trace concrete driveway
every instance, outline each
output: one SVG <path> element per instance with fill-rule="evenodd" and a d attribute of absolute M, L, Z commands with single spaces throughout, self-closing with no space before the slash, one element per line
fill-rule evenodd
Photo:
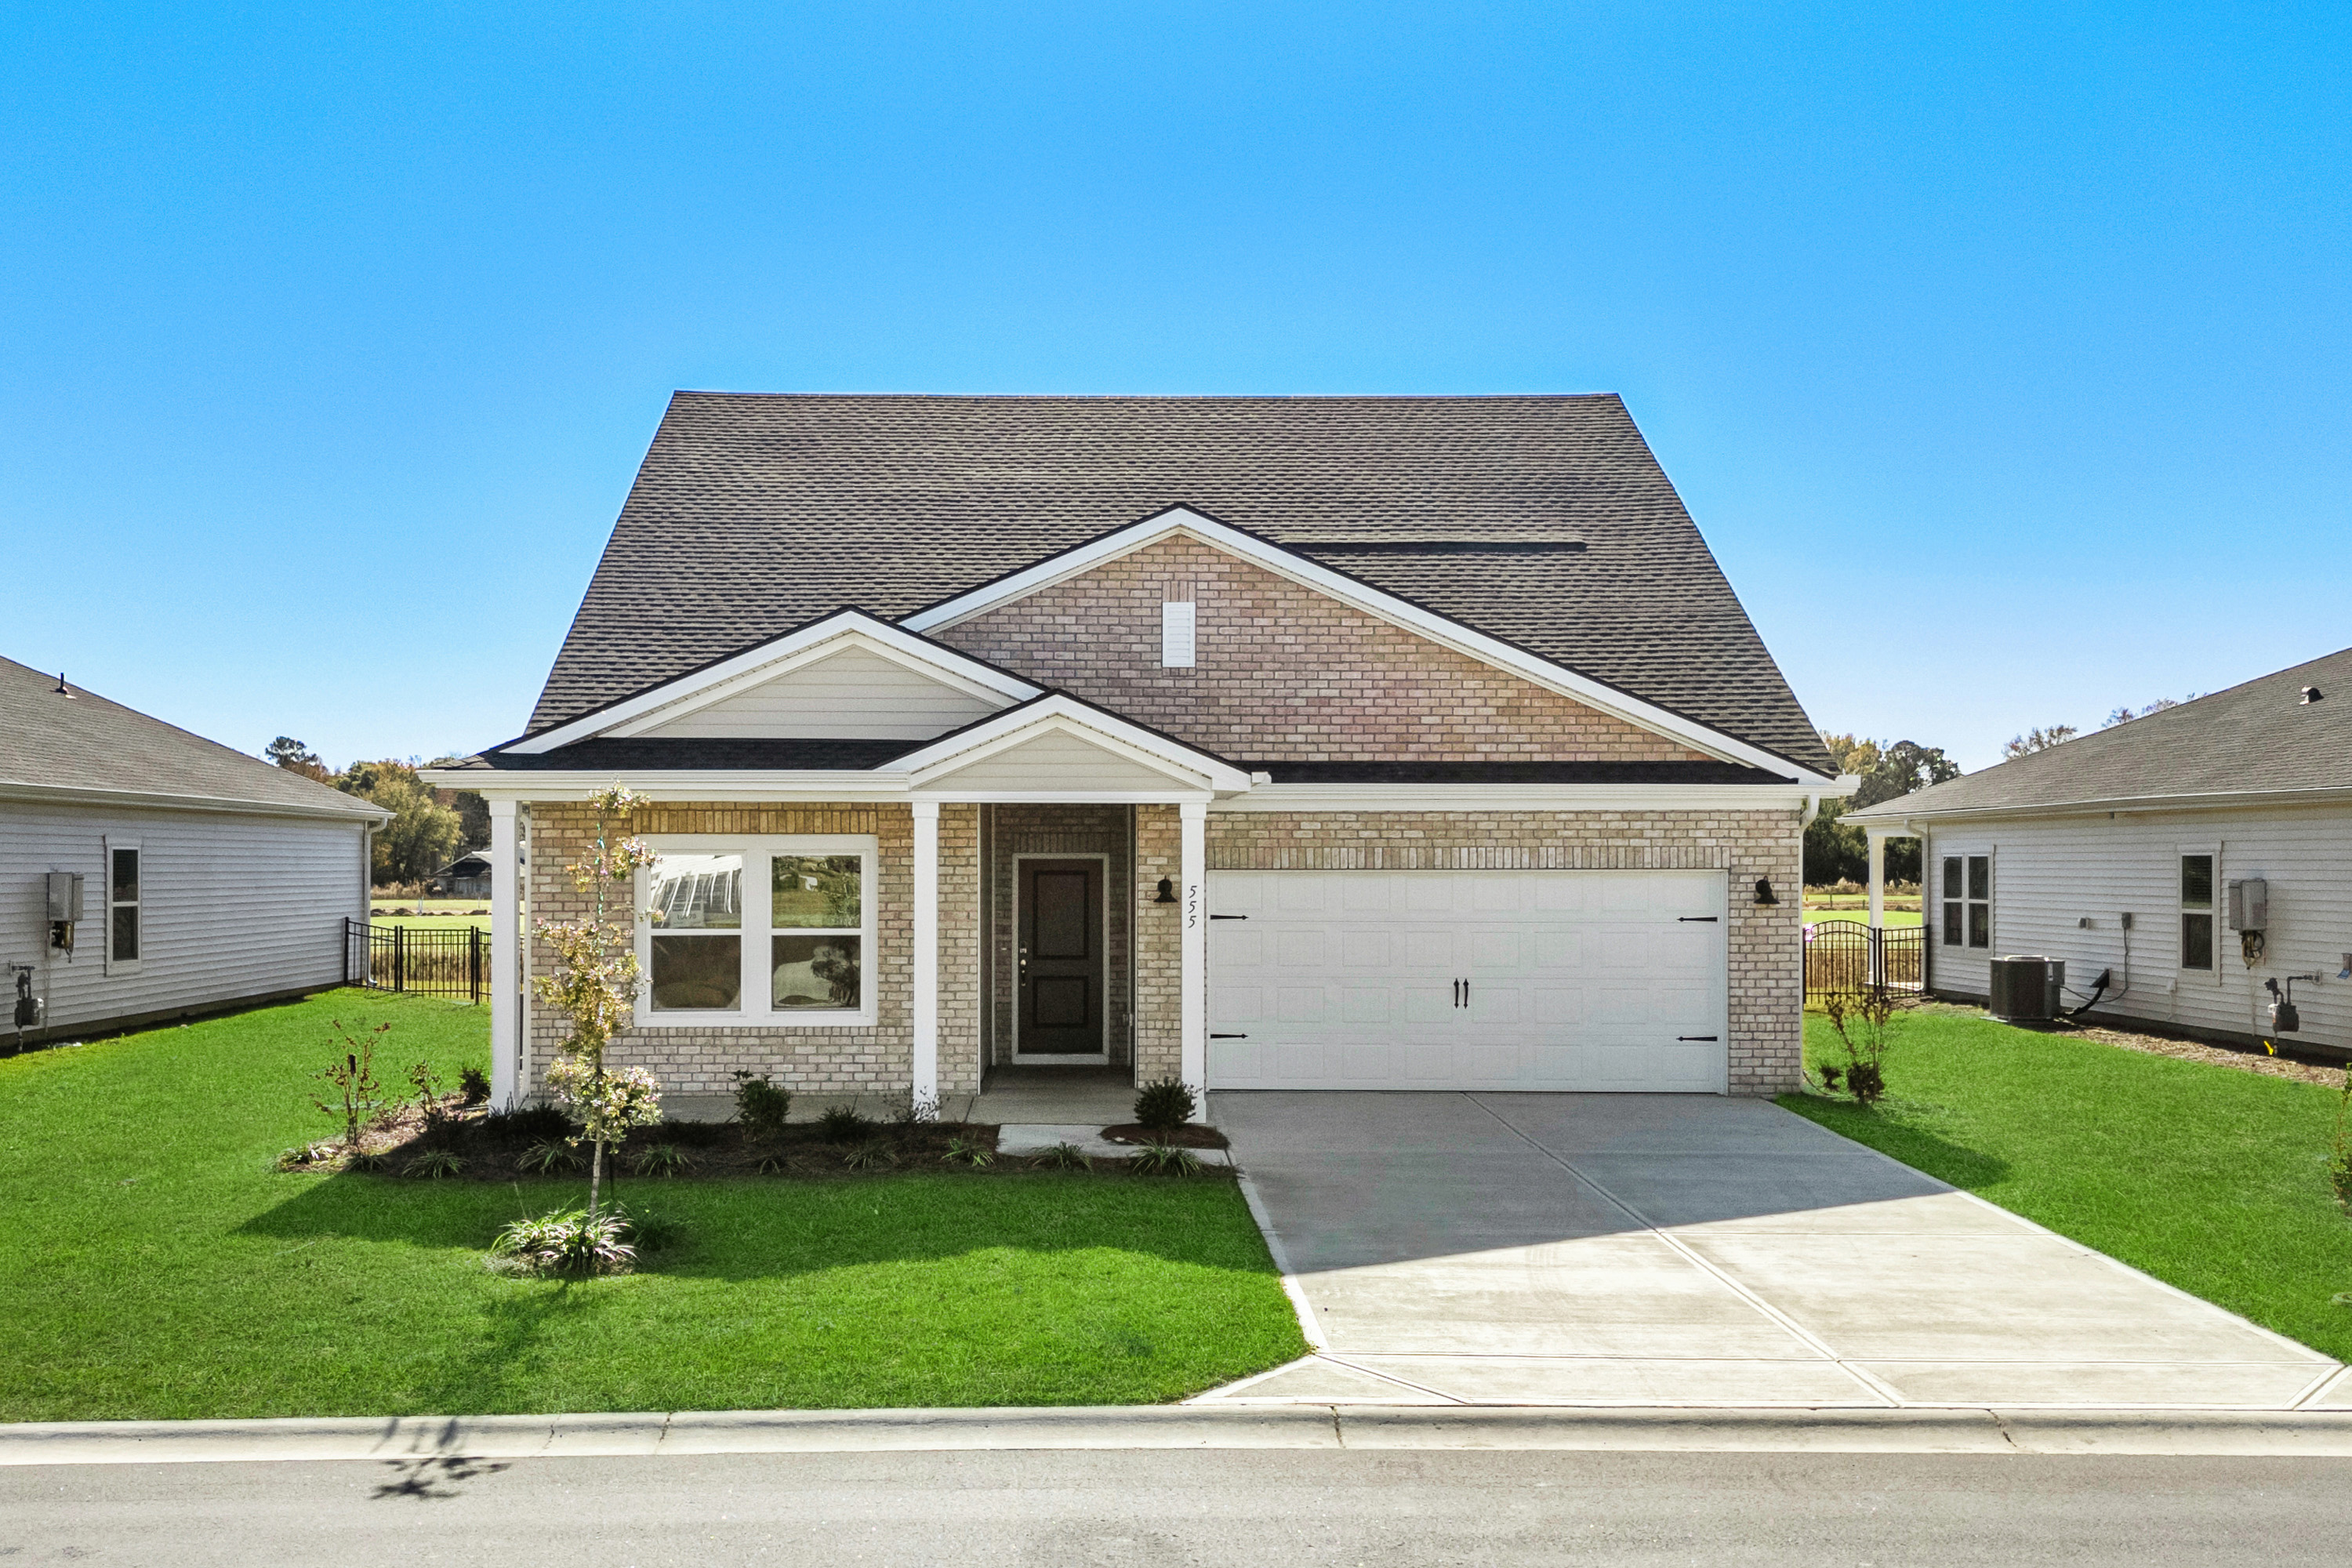
<path fill-rule="evenodd" d="M 1318 1352 L 1312 1359 L 1202 1397 L 1212 1400 L 1569 1405 L 2352 1407 L 2352 1381 L 2335 1362 L 1759 1100 L 1704 1096 L 1220 1092 L 1213 1110 L 1252 1185 Z"/>

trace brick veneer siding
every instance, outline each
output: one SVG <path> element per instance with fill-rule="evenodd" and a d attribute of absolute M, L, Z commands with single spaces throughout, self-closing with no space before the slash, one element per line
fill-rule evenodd
<path fill-rule="evenodd" d="M 1133 916 L 1132 901 L 1127 897 L 1130 833 L 1128 808 L 1120 805 L 1006 804 L 988 807 L 986 840 L 992 978 L 988 1049 L 992 1062 L 1011 1062 L 1016 1042 L 1013 1015 L 1018 994 L 1016 856 L 1061 855 L 1106 856 L 1102 891 L 1106 924 L 1107 1054 L 1114 1064 L 1130 1061 L 1128 937 Z"/>
<path fill-rule="evenodd" d="M 877 1022 L 866 1027 L 680 1026 L 627 1030 L 614 1036 L 607 1059 L 646 1068 L 672 1093 L 731 1093 L 735 1070 L 762 1073 L 799 1094 L 904 1094 L 911 1083 L 912 817 L 907 806 L 663 805 L 641 809 L 626 826 L 637 834 L 715 836 L 870 834 L 877 838 L 874 947 L 864 958 L 865 983 L 874 988 Z M 940 826 L 940 1086 L 942 1092 L 970 1092 L 979 1086 L 979 869 L 977 806 L 943 805 Z M 594 817 L 584 805 L 538 803 L 531 811 L 530 890 L 533 920 L 572 920 L 591 912 L 589 898 L 576 890 L 566 869 L 594 833 Z M 530 1088 L 536 1093 L 565 1028 L 562 1018 L 534 1000 L 530 1014 Z M 528 973 L 545 973 L 552 957 L 535 937 L 526 942 Z"/>
<path fill-rule="evenodd" d="M 1730 877 L 1728 956 L 1729 1088 L 1734 1094 L 1769 1095 L 1790 1091 L 1801 1081 L 1802 992 L 1801 879 L 1801 827 L 1792 811 L 1450 811 L 1213 812 L 1208 820 L 1207 858 L 1212 874 L 1220 869 L 1724 869 Z M 1750 890 L 1757 878 L 1769 878 L 1785 896 L 1776 906 L 1756 907 Z M 1169 807 L 1169 860 L 1174 857 L 1174 811 Z"/>
<path fill-rule="evenodd" d="M 1133 890 L 1135 922 L 1135 1078 L 1138 1084 L 1181 1076 L 1181 1050 L 1180 1004 L 1181 952 L 1181 905 L 1161 905 L 1155 901 L 1160 879 L 1181 878 L 1181 825 L 1178 807 L 1172 805 L 1144 805 L 1135 807 Z"/>
<path fill-rule="evenodd" d="M 1706 761 L 1684 746 L 1442 647 L 1195 541 L 1178 539 L 1150 546 L 934 634 L 942 641 L 1232 758 L 1255 761 L 1426 760 Z M 1160 667 L 1160 604 L 1171 599 L 1196 603 L 1198 666 L 1185 670 Z"/>

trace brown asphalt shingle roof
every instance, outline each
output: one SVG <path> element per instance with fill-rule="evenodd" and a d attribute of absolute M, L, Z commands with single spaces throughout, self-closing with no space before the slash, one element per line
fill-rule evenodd
<path fill-rule="evenodd" d="M 373 805 L 100 697 L 76 685 L 70 698 L 58 693 L 58 677 L 0 658 L 0 784 L 47 790 L 129 792 L 350 817 L 356 823 L 384 816 Z"/>
<path fill-rule="evenodd" d="M 2074 805 L 2194 796 L 2352 790 L 2352 649 L 2347 649 L 1848 815 L 1850 822 L 1940 813 Z M 2305 705 L 2299 697 L 2305 686 L 2318 688 L 2322 700 Z"/>
<path fill-rule="evenodd" d="M 530 722 L 534 733 L 851 604 L 893 620 L 1174 505 L 1186 505 L 1645 700 L 1812 768 L 1833 771 L 1807 719 L 1643 438 L 1616 395 L 1390 398 L 1118 398 L 680 394 L 663 420 Z M 1458 544 L 1566 540 L 1586 547 L 1486 555 Z"/>

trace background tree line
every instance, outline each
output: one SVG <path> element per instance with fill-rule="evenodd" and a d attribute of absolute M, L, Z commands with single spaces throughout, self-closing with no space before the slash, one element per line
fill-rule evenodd
<path fill-rule="evenodd" d="M 477 792 L 430 788 L 422 783 L 415 760 L 385 759 L 356 762 L 340 772 L 332 771 L 300 741 L 281 735 L 265 748 L 264 758 L 278 766 L 368 801 L 393 813 L 393 820 L 374 834 L 372 880 L 376 885 L 424 882 L 460 853 L 488 845 L 489 817 L 486 799 Z M 437 765 L 457 759 L 439 758 L 423 765 Z"/>

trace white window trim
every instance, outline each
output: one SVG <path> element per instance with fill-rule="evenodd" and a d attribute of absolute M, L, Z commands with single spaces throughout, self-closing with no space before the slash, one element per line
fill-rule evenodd
<path fill-rule="evenodd" d="M 1939 950 L 1960 952 L 1978 952 L 1990 955 L 1998 949 L 1997 917 L 1999 876 L 1995 847 L 1987 843 L 1958 847 L 1937 844 L 1933 850 L 1937 861 L 1937 894 L 1936 914 L 1936 945 Z M 1983 858 L 1988 863 L 1988 895 L 1981 900 L 1967 896 L 1968 860 Z M 1956 946 L 1943 942 L 1943 904 L 1950 900 L 1961 903 L 1962 942 Z M 1987 943 L 1980 949 L 1967 941 L 1969 907 L 1979 902 L 1986 906 Z M 1942 860 L 1957 858 L 1962 862 L 1962 897 L 1957 900 L 1947 900 L 1944 896 Z"/>
<path fill-rule="evenodd" d="M 2172 907 L 2171 957 L 2176 976 L 2182 981 L 2193 979 L 2221 986 L 2225 973 L 2224 958 L 2229 932 L 2225 918 L 2227 906 L 2221 845 L 2217 842 L 2177 844 L 2170 865 Z M 2200 911 L 2211 916 L 2211 964 L 2204 970 L 2191 968 L 2182 963 L 2182 915 Z M 2189 856 L 2210 856 L 2211 862 L 2211 894 L 2204 910 L 2194 910 L 2181 900 L 2181 860 Z"/>
<path fill-rule="evenodd" d="M 744 856 L 741 941 L 741 994 L 748 1005 L 733 1010 L 655 1011 L 651 1002 L 652 938 L 657 928 L 645 917 L 652 889 L 652 878 L 642 868 L 635 878 L 636 949 L 643 982 L 635 1005 L 635 1027 L 655 1030 L 734 1027 L 824 1029 L 871 1027 L 877 1023 L 880 970 L 877 948 L 880 884 L 878 838 L 869 835 L 792 836 L 647 835 L 643 841 L 656 852 L 688 854 L 740 854 Z M 862 857 L 860 950 L 861 1006 L 854 1010 L 774 1009 L 771 1005 L 772 981 L 768 956 L 772 950 L 770 858 L 777 855 L 840 856 L 854 854 Z"/>
<path fill-rule="evenodd" d="M 144 913 L 146 874 L 142 840 L 138 837 L 102 836 L 102 861 L 99 889 L 104 960 L 103 973 L 109 975 L 138 973 L 142 967 L 147 946 Z M 113 896 L 112 859 L 117 849 L 131 851 L 139 855 L 139 899 L 126 906 L 138 910 L 139 957 L 128 960 L 117 959 L 113 950 L 114 911 L 119 907 Z"/>

